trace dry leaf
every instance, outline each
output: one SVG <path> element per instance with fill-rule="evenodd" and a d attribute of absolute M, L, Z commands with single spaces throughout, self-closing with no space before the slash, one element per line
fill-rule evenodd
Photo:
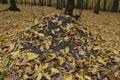
<path fill-rule="evenodd" d="M 51 72 L 56 73 L 60 73 L 60 71 L 56 68 L 51 68 Z"/>
<path fill-rule="evenodd" d="M 102 49 L 98 46 L 96 46 L 92 49 L 95 50 L 99 50 Z"/>
<path fill-rule="evenodd" d="M 72 75 L 68 74 L 65 74 L 63 78 L 65 80 L 74 80 Z"/>
<path fill-rule="evenodd" d="M 48 57 L 48 61 L 49 60 L 56 58 L 56 54 L 54 53 L 50 53 Z"/>
<path fill-rule="evenodd" d="M 44 73 L 44 77 L 48 80 L 51 80 L 51 78 L 49 74 L 48 73 Z"/>
<path fill-rule="evenodd" d="M 48 51 L 50 47 L 49 43 L 46 43 L 46 48 Z"/>
<path fill-rule="evenodd" d="M 97 60 L 98 62 L 103 64 L 106 65 L 106 63 L 102 57 L 98 56 Z"/>
<path fill-rule="evenodd" d="M 74 75 L 80 80 L 85 80 L 83 76 L 77 73 Z"/>
<path fill-rule="evenodd" d="M 69 47 L 66 47 L 65 49 L 65 53 L 69 53 Z"/>
<path fill-rule="evenodd" d="M 87 80 L 92 80 L 90 76 L 86 75 L 83 77 Z"/>
<path fill-rule="evenodd" d="M 3 61 L 3 64 L 2 64 L 5 68 L 7 66 L 10 60 L 11 59 L 7 58 Z"/>
<path fill-rule="evenodd" d="M 58 57 L 59 63 L 61 66 L 65 61 L 66 60 L 62 57 Z"/>
<path fill-rule="evenodd" d="M 28 61 L 32 60 L 38 57 L 38 56 L 40 56 L 35 53 L 28 52 L 27 55 Z"/>
<path fill-rule="evenodd" d="M 42 73 L 39 73 L 36 80 L 41 80 L 42 77 Z"/>
<path fill-rule="evenodd" d="M 87 54 L 86 53 L 86 52 L 82 50 L 77 53 L 82 56 Z"/>
<path fill-rule="evenodd" d="M 42 65 L 42 69 L 47 69 L 49 65 L 49 63 L 46 63 Z"/>
<path fill-rule="evenodd" d="M 55 31 L 53 30 L 51 30 L 52 34 L 55 34 Z"/>
<path fill-rule="evenodd" d="M 10 53 L 12 54 L 12 59 L 14 59 L 18 57 L 20 57 L 20 55 L 21 55 L 19 50 L 15 52 Z"/>

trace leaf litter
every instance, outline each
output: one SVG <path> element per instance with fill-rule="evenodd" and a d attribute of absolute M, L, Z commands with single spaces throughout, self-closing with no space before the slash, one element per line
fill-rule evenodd
<path fill-rule="evenodd" d="M 40 21 L 36 21 L 34 26 L 32 26 L 26 29 L 27 30 L 22 30 L 16 34 L 12 33 L 12 34 L 7 36 L 8 38 L 4 37 L 0 37 L 0 40 L 4 40 L 3 41 L 0 46 L 0 56 L 3 56 L 3 58 L 0 58 L 0 79 L 33 79 L 42 80 L 46 79 L 51 80 L 68 80 L 66 79 L 73 80 L 96 80 L 100 79 L 107 80 L 111 79 L 112 80 L 119 80 L 120 77 L 119 72 L 120 74 L 119 66 L 120 68 L 119 61 L 120 63 L 119 56 L 119 50 L 115 50 L 111 48 L 111 49 L 102 44 L 99 44 L 99 40 L 97 40 L 94 34 L 92 34 L 86 30 L 86 27 L 80 23 L 68 16 L 58 15 L 54 14 L 42 18 Z M 5 56 L 1 55 L 3 54 L 7 54 Z M 109 52 L 112 51 L 113 53 Z"/>

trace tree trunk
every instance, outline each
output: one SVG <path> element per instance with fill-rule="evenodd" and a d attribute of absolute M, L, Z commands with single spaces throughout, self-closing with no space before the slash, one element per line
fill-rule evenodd
<path fill-rule="evenodd" d="M 46 5 L 46 0 L 44 0 L 44 5 Z"/>
<path fill-rule="evenodd" d="M 53 5 L 51 4 L 52 2 L 51 3 L 52 0 L 49 1 L 49 6 Z"/>
<path fill-rule="evenodd" d="M 6 0 L 1 0 L 2 5 L 3 4 L 7 4 L 9 2 Z"/>
<path fill-rule="evenodd" d="M 74 3 L 74 0 L 67 0 L 66 4 L 65 11 L 64 13 L 68 15 L 73 16 Z"/>
<path fill-rule="evenodd" d="M 83 10 L 83 0 L 77 0 L 77 8 Z"/>
<path fill-rule="evenodd" d="M 39 3 L 37 4 L 41 5 L 41 0 L 39 0 Z"/>
<path fill-rule="evenodd" d="M 78 9 L 76 12 L 75 18 L 78 20 L 79 18 L 79 16 L 80 18 L 82 13 L 83 7 L 83 0 L 77 0 L 77 4 L 76 8 Z"/>
<path fill-rule="evenodd" d="M 26 0 L 25 1 L 25 6 L 27 4 Z"/>
<path fill-rule="evenodd" d="M 41 6 L 43 6 L 44 3 L 43 0 L 39 0 Z"/>
<path fill-rule="evenodd" d="M 23 0 L 21 0 L 21 5 L 23 2 Z"/>
<path fill-rule="evenodd" d="M 21 11 L 19 10 L 21 9 L 17 8 L 15 0 L 10 0 L 10 8 L 9 6 L 8 10 L 15 11 Z"/>
<path fill-rule="evenodd" d="M 88 0 L 86 0 L 85 7 L 85 9 L 88 9 Z"/>
<path fill-rule="evenodd" d="M 47 3 L 48 6 L 52 6 L 52 0 L 47 1 L 48 5 Z"/>
<path fill-rule="evenodd" d="M 62 7 L 62 0 L 57 0 L 56 7 L 56 9 L 60 9 L 61 11 Z"/>
<path fill-rule="evenodd" d="M 106 5 L 107 1 L 105 0 L 104 1 L 103 11 L 106 11 Z"/>
<path fill-rule="evenodd" d="M 36 0 L 34 0 L 34 5 L 36 5 Z"/>
<path fill-rule="evenodd" d="M 94 13 L 99 14 L 100 6 L 100 0 L 97 0 L 97 3 L 94 10 Z"/>
<path fill-rule="evenodd" d="M 39 5 L 42 6 L 46 5 L 46 0 L 39 0 Z"/>
<path fill-rule="evenodd" d="M 111 12 L 112 11 L 113 12 L 117 12 L 119 3 L 119 0 L 114 0 L 112 8 Z"/>
<path fill-rule="evenodd" d="M 65 7 L 65 0 L 62 0 L 62 7 Z"/>

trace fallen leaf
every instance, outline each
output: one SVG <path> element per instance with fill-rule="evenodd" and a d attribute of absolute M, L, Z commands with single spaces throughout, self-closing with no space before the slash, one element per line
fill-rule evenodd
<path fill-rule="evenodd" d="M 44 37 L 46 36 L 42 33 L 38 33 L 39 37 Z"/>
<path fill-rule="evenodd" d="M 77 53 L 82 56 L 87 54 L 86 53 L 86 52 L 82 50 Z"/>
<path fill-rule="evenodd" d="M 106 65 L 106 63 L 102 57 L 98 56 L 97 59 L 98 62 L 103 64 Z"/>
<path fill-rule="evenodd" d="M 39 73 L 36 80 L 41 80 L 42 77 L 42 73 Z"/>
<path fill-rule="evenodd" d="M 84 76 L 85 80 L 92 80 L 90 76 L 86 75 Z"/>
<path fill-rule="evenodd" d="M 46 49 L 49 50 L 50 46 L 50 44 L 48 43 L 46 43 Z"/>
<path fill-rule="evenodd" d="M 49 65 L 49 63 L 46 63 L 42 65 L 42 69 L 47 69 Z"/>
<path fill-rule="evenodd" d="M 60 73 L 60 71 L 56 68 L 51 68 L 51 72 L 56 73 Z"/>
<path fill-rule="evenodd" d="M 65 49 L 65 53 L 69 53 L 69 47 L 66 47 Z"/>
<path fill-rule="evenodd" d="M 37 25 L 39 21 L 37 20 L 39 19 L 35 19 L 34 22 L 35 25 Z"/>
<path fill-rule="evenodd" d="M 72 75 L 68 74 L 65 74 L 63 78 L 65 80 L 74 80 Z"/>
<path fill-rule="evenodd" d="M 27 80 L 29 77 L 26 73 L 23 77 L 24 80 Z"/>
<path fill-rule="evenodd" d="M 12 59 L 14 59 L 18 57 L 20 57 L 20 55 L 21 55 L 19 50 L 15 52 L 10 53 L 12 54 Z"/>
<path fill-rule="evenodd" d="M 53 30 L 51 30 L 52 34 L 55 34 L 55 31 Z"/>
<path fill-rule="evenodd" d="M 49 60 L 56 58 L 56 54 L 54 53 L 50 53 L 48 57 L 48 61 Z"/>
<path fill-rule="evenodd" d="M 80 80 L 85 80 L 83 76 L 77 73 L 74 75 Z"/>
<path fill-rule="evenodd" d="M 61 66 L 65 61 L 66 60 L 62 57 L 58 57 L 59 63 Z"/>
<path fill-rule="evenodd" d="M 27 55 L 28 61 L 32 60 L 38 57 L 40 55 L 38 55 L 34 53 L 28 52 Z"/>
<path fill-rule="evenodd" d="M 10 60 L 11 59 L 7 58 L 3 61 L 3 65 L 5 68 L 8 64 Z"/>
<path fill-rule="evenodd" d="M 44 77 L 48 80 L 51 80 L 51 78 L 49 74 L 48 73 L 44 73 Z"/>
<path fill-rule="evenodd" d="M 95 50 L 99 50 L 102 49 L 98 46 L 96 46 L 92 49 Z"/>
<path fill-rule="evenodd" d="M 0 74 L 0 80 L 4 80 L 2 79 L 6 76 L 4 74 Z"/>

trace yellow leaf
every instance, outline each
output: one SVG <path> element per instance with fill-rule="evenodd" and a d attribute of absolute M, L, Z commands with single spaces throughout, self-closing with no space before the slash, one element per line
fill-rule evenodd
<path fill-rule="evenodd" d="M 117 55 L 120 55 L 119 51 L 112 49 L 112 52 Z"/>
<path fill-rule="evenodd" d="M 34 22 L 35 24 L 36 26 L 38 24 L 38 20 L 36 18 Z"/>
<path fill-rule="evenodd" d="M 106 65 L 106 61 L 105 63 L 104 59 L 102 59 L 102 58 L 98 56 L 97 60 L 98 62 L 103 64 Z"/>
<path fill-rule="evenodd" d="M 85 80 L 92 80 L 90 76 L 86 75 L 84 76 Z"/>
<path fill-rule="evenodd" d="M 52 34 L 55 34 L 55 31 L 53 30 L 51 30 Z"/>
<path fill-rule="evenodd" d="M 55 73 L 59 73 L 60 71 L 59 70 L 55 68 L 51 68 L 51 72 Z"/>
<path fill-rule="evenodd" d="M 69 53 L 69 47 L 66 47 L 65 49 L 65 53 Z"/>
<path fill-rule="evenodd" d="M 33 30 L 30 31 L 34 33 L 34 34 L 39 36 L 40 37 L 44 37 L 46 36 L 42 33 L 38 33 L 37 31 Z"/>
<path fill-rule="evenodd" d="M 18 57 L 20 57 L 20 51 L 18 51 L 10 53 L 12 54 L 12 58 L 14 59 Z"/>
<path fill-rule="evenodd" d="M 28 52 L 27 55 L 28 60 L 32 60 L 38 57 L 40 55 L 38 55 L 34 53 Z"/>
<path fill-rule="evenodd" d="M 77 53 L 82 56 L 87 54 L 86 53 L 86 52 L 82 50 Z"/>
<path fill-rule="evenodd" d="M 3 65 L 5 68 L 8 64 L 10 60 L 11 59 L 7 58 L 3 61 Z"/>
<path fill-rule="evenodd" d="M 36 80 L 41 80 L 42 77 L 42 73 L 39 73 Z"/>
<path fill-rule="evenodd" d="M 73 79 L 72 75 L 67 74 L 66 75 L 65 74 L 63 78 L 65 79 L 63 80 L 73 80 Z"/>
<path fill-rule="evenodd" d="M 42 69 L 47 69 L 49 65 L 49 63 L 46 63 L 42 65 Z"/>
<path fill-rule="evenodd" d="M 46 36 L 42 33 L 38 33 L 39 37 L 44 37 Z"/>
<path fill-rule="evenodd" d="M 116 76 L 114 77 L 119 77 L 120 75 L 119 69 L 118 71 L 116 71 L 114 75 Z"/>
<path fill-rule="evenodd" d="M 61 66 L 65 61 L 66 60 L 62 57 L 58 57 L 59 63 Z"/>
<path fill-rule="evenodd" d="M 96 46 L 92 49 L 95 50 L 99 50 L 102 49 L 98 46 Z"/>
<path fill-rule="evenodd" d="M 96 68 L 89 68 L 89 70 L 88 71 L 93 73 L 93 74 L 97 72 L 99 70 Z"/>
<path fill-rule="evenodd" d="M 15 45 L 13 44 L 11 44 L 9 50 L 10 51 L 12 51 L 15 47 Z"/>
<path fill-rule="evenodd" d="M 46 49 L 48 50 L 50 48 L 50 44 L 48 43 L 46 43 Z"/>
<path fill-rule="evenodd" d="M 78 79 L 83 80 L 85 80 L 83 76 L 77 73 L 75 75 Z"/>
<path fill-rule="evenodd" d="M 32 71 L 31 67 L 26 67 L 25 69 L 26 73 L 28 73 Z"/>
<path fill-rule="evenodd" d="M 47 41 L 50 46 L 52 42 L 52 39 L 51 39 Z"/>
<path fill-rule="evenodd" d="M 69 56 L 67 56 L 68 61 L 73 61 L 75 59 L 73 57 Z"/>
<path fill-rule="evenodd" d="M 24 80 L 27 80 L 29 77 L 26 73 L 23 77 Z"/>
<path fill-rule="evenodd" d="M 1 66 L 0 69 L 0 71 L 1 73 L 5 71 L 5 67 L 4 70 Z"/>
<path fill-rule="evenodd" d="M 69 37 L 65 37 L 64 40 L 67 41 L 69 40 Z"/>
<path fill-rule="evenodd" d="M 49 74 L 48 73 L 44 73 L 44 77 L 48 80 L 51 80 L 51 78 Z"/>
<path fill-rule="evenodd" d="M 49 54 L 50 59 L 52 59 L 56 58 L 56 54 L 54 53 L 50 53 L 52 54 Z"/>

